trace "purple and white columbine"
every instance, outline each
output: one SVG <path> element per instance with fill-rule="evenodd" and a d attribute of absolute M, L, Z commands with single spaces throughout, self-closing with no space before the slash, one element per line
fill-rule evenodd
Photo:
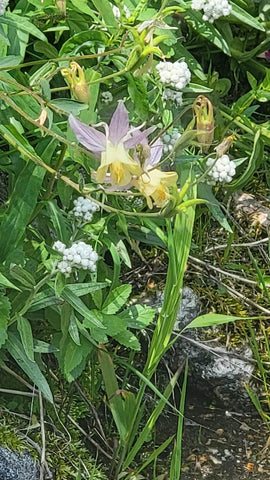
<path fill-rule="evenodd" d="M 103 126 L 105 130 L 105 134 L 94 128 L 83 123 L 72 115 L 70 115 L 69 120 L 70 125 L 78 141 L 96 156 L 100 159 L 100 165 L 96 173 L 96 179 L 100 184 L 105 181 L 108 172 L 110 175 L 110 183 L 121 187 L 129 185 L 133 177 L 137 177 L 141 175 L 142 171 L 141 165 L 137 158 L 132 158 L 130 154 L 130 150 L 146 142 L 147 136 L 153 131 L 153 127 L 142 132 L 139 127 L 130 127 L 129 123 L 128 112 L 124 105 L 123 101 L 120 101 L 112 117 L 109 125 L 103 122 L 96 126 Z"/>

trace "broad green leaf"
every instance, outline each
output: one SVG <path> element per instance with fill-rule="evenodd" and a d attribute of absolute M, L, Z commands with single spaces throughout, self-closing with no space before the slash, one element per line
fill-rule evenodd
<path fill-rule="evenodd" d="M 115 18 L 112 10 L 112 6 L 109 0 L 93 0 L 93 3 L 98 11 L 101 15 L 109 31 L 113 31 L 118 30 L 119 26 L 118 27 L 118 23 Z"/>
<path fill-rule="evenodd" d="M 198 194 L 201 198 L 206 200 L 208 201 L 206 204 L 211 213 L 214 217 L 220 224 L 223 228 L 225 228 L 228 232 L 232 232 L 232 230 L 220 206 L 220 204 L 214 195 L 212 191 L 212 187 L 209 185 L 205 183 L 200 183 L 198 186 Z"/>
<path fill-rule="evenodd" d="M 101 322 L 100 322 L 92 311 L 88 309 L 88 307 L 84 304 L 80 298 L 75 295 L 71 289 L 67 286 L 66 286 L 62 292 L 61 297 L 69 304 L 81 315 L 86 319 L 87 319 L 90 325 L 103 329 L 104 328 Z"/>
<path fill-rule="evenodd" d="M 7 331 L 9 316 L 9 314 L 11 307 L 10 303 L 8 298 L 6 297 L 1 293 L 0 294 L 0 348 L 6 342 L 7 338 Z"/>
<path fill-rule="evenodd" d="M 183 57 L 187 63 L 191 71 L 199 78 L 203 81 L 207 81 L 207 77 L 203 71 L 203 70 L 200 64 L 195 58 L 189 51 L 189 50 L 184 47 L 179 41 L 177 44 L 177 54 L 179 58 Z"/>
<path fill-rule="evenodd" d="M 88 31 L 83 31 L 74 35 L 70 38 L 63 44 L 59 53 L 59 57 L 73 55 L 78 55 L 83 54 L 84 51 L 89 54 L 89 48 L 91 45 L 96 47 L 98 50 L 98 47 L 104 47 L 107 41 L 106 37 L 104 33 L 92 30 L 86 30 Z"/>
<path fill-rule="evenodd" d="M 8 288 L 14 289 L 20 291 L 21 291 L 18 287 L 11 282 L 1 273 L 0 274 L 0 285 L 4 286 Z"/>
<path fill-rule="evenodd" d="M 30 361 L 34 362 L 34 351 L 33 338 L 31 325 L 29 321 L 24 317 L 20 316 L 17 321 L 17 328 L 20 335 L 21 341 L 24 348 L 26 354 Z"/>
<path fill-rule="evenodd" d="M 239 6 L 233 2 L 230 2 L 232 7 L 232 10 L 230 14 L 229 19 L 235 19 L 240 21 L 240 22 L 245 24 L 253 28 L 258 30 L 265 31 L 265 29 L 261 23 L 247 12 Z"/>
<path fill-rule="evenodd" d="M 61 111 L 62 111 L 69 115 L 69 114 L 73 114 L 74 116 L 78 116 L 82 110 L 88 109 L 88 105 L 72 100 L 63 98 L 59 98 L 57 99 L 53 99 L 50 103 L 54 106 Z"/>
<path fill-rule="evenodd" d="M 148 326 L 154 318 L 156 311 L 149 306 L 139 305 L 133 305 L 119 314 L 120 317 L 124 319 L 127 323 L 127 328 L 142 329 Z"/>
<path fill-rule="evenodd" d="M 198 34 L 202 36 L 215 45 L 227 55 L 231 56 L 230 50 L 229 46 L 223 37 L 216 28 L 216 27 L 208 22 L 205 22 L 202 18 L 202 13 L 190 9 L 183 14 L 185 19 L 194 29 Z"/>
<path fill-rule="evenodd" d="M 128 81 L 128 91 L 131 98 L 133 102 L 135 112 L 142 122 L 143 121 L 147 120 L 149 112 L 149 105 L 146 86 L 145 81 L 141 78 L 135 78 L 132 74 L 128 73 L 126 77 Z"/>
<path fill-rule="evenodd" d="M 132 288 L 131 285 L 124 284 L 111 291 L 108 296 L 102 307 L 102 312 L 106 314 L 113 314 L 117 312 L 124 306 L 128 299 L 131 293 Z"/>
<path fill-rule="evenodd" d="M 64 373 L 68 381 L 70 382 L 75 380 L 81 372 L 85 365 L 86 359 L 92 348 L 89 342 L 82 338 L 82 345 L 79 346 L 73 342 L 73 340 L 69 337 L 68 337 L 66 346 L 66 350 L 64 360 Z"/>
<path fill-rule="evenodd" d="M 53 403 L 53 397 L 49 386 L 37 363 L 33 362 L 28 358 L 20 341 L 17 335 L 10 331 L 9 336 L 7 343 L 7 349 L 10 354 L 22 369 L 39 389 L 44 396 L 49 402 Z"/>
<path fill-rule="evenodd" d="M 102 313 L 103 324 L 106 329 L 106 334 L 110 336 L 115 337 L 118 333 L 122 332 L 127 329 L 126 328 L 127 326 L 125 320 L 118 316 L 114 315 L 107 315 Z"/>
<path fill-rule="evenodd" d="M 14 27 L 19 30 L 21 30 L 30 34 L 46 42 L 47 42 L 47 39 L 45 35 L 31 22 L 26 18 L 22 16 L 10 12 L 6 12 L 5 15 L 0 17 L 0 23 L 2 23 L 13 26 Z"/>
<path fill-rule="evenodd" d="M 81 12 L 92 17 L 95 21 L 96 19 L 96 15 L 88 5 L 87 2 L 87 0 L 71 0 L 71 2 L 74 6 L 76 8 Z"/>
<path fill-rule="evenodd" d="M 18 65 L 20 64 L 22 57 L 18 55 L 10 55 L 6 57 L 1 59 L 0 62 L 0 68 L 4 67 L 8 67 Z"/>
<path fill-rule="evenodd" d="M 123 331 L 118 334 L 114 335 L 114 338 L 121 344 L 127 347 L 128 348 L 138 351 L 142 348 L 141 347 L 140 343 L 133 333 L 127 330 Z"/>
<path fill-rule="evenodd" d="M 34 339 L 33 343 L 34 345 L 34 352 L 41 353 L 54 353 L 58 351 L 58 349 L 54 347 L 50 344 L 46 342 L 40 340 Z"/>

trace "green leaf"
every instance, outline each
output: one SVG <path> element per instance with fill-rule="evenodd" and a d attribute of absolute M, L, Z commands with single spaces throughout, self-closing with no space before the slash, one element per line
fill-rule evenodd
<path fill-rule="evenodd" d="M 126 302 L 129 297 L 131 293 L 132 288 L 131 285 L 123 284 L 125 285 L 121 285 L 110 292 L 106 300 L 103 305 L 102 310 L 103 313 L 108 314 L 113 314 L 119 311 Z"/>
<path fill-rule="evenodd" d="M 10 55 L 5 58 L 2 58 L 0 61 L 0 68 L 5 67 L 15 66 L 20 64 L 21 60 L 21 56 L 17 55 Z"/>
<path fill-rule="evenodd" d="M 231 19 L 235 19 L 240 21 L 240 22 L 252 27 L 253 28 L 258 30 L 265 31 L 265 29 L 261 23 L 243 9 L 236 4 L 232 2 L 230 2 L 232 7 L 232 10 L 229 16 L 229 20 Z"/>
<path fill-rule="evenodd" d="M 128 348 L 130 348 L 134 350 L 139 351 L 141 348 L 140 342 L 138 340 L 135 336 L 134 334 L 127 330 L 125 330 L 116 335 L 114 335 L 114 338 L 120 343 Z"/>
<path fill-rule="evenodd" d="M 45 378 L 38 367 L 37 363 L 33 362 L 28 358 L 20 341 L 17 335 L 10 331 L 9 336 L 7 343 L 7 349 L 10 354 L 22 369 L 39 389 L 44 396 L 49 402 L 53 403 L 53 397 L 49 386 Z"/>
<path fill-rule="evenodd" d="M 47 207 L 49 211 L 50 217 L 50 221 L 51 219 L 56 235 L 57 235 L 57 239 L 65 243 L 65 245 L 68 241 L 70 237 L 70 233 L 68 232 L 66 220 L 62 212 L 58 206 L 57 205 L 56 201 L 50 201 L 47 203 Z"/>
<path fill-rule="evenodd" d="M 90 30 L 86 30 L 88 31 L 83 31 L 74 35 L 70 38 L 63 44 L 59 53 L 59 57 L 73 55 L 78 55 L 82 54 L 85 50 L 89 55 L 89 47 L 92 45 L 96 47 L 96 48 L 100 47 L 104 47 L 107 41 L 105 34 L 101 32 Z"/>
<path fill-rule="evenodd" d="M 27 271 L 18 265 L 13 265 L 10 269 L 10 275 L 18 281 L 19 281 L 22 286 L 29 289 L 33 289 L 33 288 L 36 284 L 34 277 Z"/>
<path fill-rule="evenodd" d="M 134 106 L 135 113 L 137 114 L 141 121 L 145 121 L 148 117 L 149 111 L 149 105 L 146 86 L 145 81 L 141 78 L 136 78 L 132 75 L 129 72 L 126 76 L 128 81 L 128 91 L 131 98 L 133 102 Z"/>
<path fill-rule="evenodd" d="M 254 138 L 254 142 L 252 151 L 247 167 L 242 175 L 237 179 L 232 182 L 226 186 L 227 190 L 230 192 L 242 189 L 252 177 L 254 173 L 258 167 L 264 160 L 264 143 L 261 137 L 260 129 L 258 129 L 255 134 Z"/>
<path fill-rule="evenodd" d="M 128 430 L 126 424 L 126 420 L 124 406 L 124 402 L 121 396 L 116 376 L 112 359 L 105 349 L 101 350 L 101 348 L 98 352 L 98 356 L 101 367 L 104 382 L 109 403 L 115 423 L 116 424 L 121 441 L 125 441 Z"/>
<path fill-rule="evenodd" d="M 119 28 L 118 23 L 115 18 L 113 13 L 111 4 L 110 4 L 109 0 L 93 0 L 93 3 L 98 11 L 101 15 L 109 31 L 119 30 L 117 29 Z"/>
<path fill-rule="evenodd" d="M 25 318 L 20 316 L 17 321 L 17 328 L 26 354 L 30 361 L 34 362 L 34 351 L 33 338 L 31 325 L 29 321 Z"/>
<path fill-rule="evenodd" d="M 9 314 L 11 307 L 10 303 L 8 298 L 6 297 L 1 293 L 0 294 L 0 347 L 5 344 L 5 343 L 7 339 L 7 331 L 9 316 Z"/>
<path fill-rule="evenodd" d="M 183 14 L 185 19 L 194 29 L 200 35 L 204 37 L 208 40 L 215 45 L 227 55 L 231 56 L 230 50 L 229 46 L 223 37 L 215 27 L 215 26 L 203 20 L 201 12 L 196 12 L 190 9 Z"/>
<path fill-rule="evenodd" d="M 88 283 L 87 283 L 68 284 L 68 289 L 70 289 L 76 296 L 80 297 L 88 294 L 102 289 L 108 287 L 108 283 L 102 282 L 90 282 Z"/>
<path fill-rule="evenodd" d="M 47 42 L 47 39 L 45 35 L 32 23 L 28 21 L 28 19 L 20 15 L 16 15 L 16 14 L 10 12 L 6 12 L 5 15 L 0 17 L 0 23 L 4 23 L 5 24 L 10 25 L 19 30 L 21 30 L 30 34 L 46 42 Z"/>
<path fill-rule="evenodd" d="M 103 324 L 106 328 L 106 334 L 110 336 L 114 337 L 119 333 L 125 330 L 126 330 L 127 326 L 125 320 L 118 316 L 114 315 L 106 315 L 102 313 Z"/>
<path fill-rule="evenodd" d="M 148 326 L 154 318 L 156 311 L 149 306 L 139 305 L 134 305 L 120 313 L 119 316 L 124 319 L 127 323 L 128 328 L 140 329 L 140 330 Z"/>
<path fill-rule="evenodd" d="M 59 350 L 46 342 L 40 340 L 34 339 L 33 343 L 34 345 L 34 352 L 41 353 L 54 353 L 58 351 Z"/>
<path fill-rule="evenodd" d="M 228 323 L 232 321 L 241 320 L 246 320 L 246 318 L 228 315 L 217 314 L 211 313 L 212 314 L 208 314 L 200 316 L 195 319 L 184 328 L 183 331 L 190 328 L 196 328 L 207 327 L 215 325 L 219 325 Z"/>
<path fill-rule="evenodd" d="M 212 191 L 212 187 L 209 185 L 205 183 L 200 183 L 198 186 L 198 193 L 201 198 L 207 200 L 207 207 L 216 220 L 220 223 L 221 226 L 231 233 L 233 231 L 232 230 L 220 206 L 220 204 L 214 195 Z"/>
<path fill-rule="evenodd" d="M 20 291 L 21 291 L 18 287 L 11 282 L 1 273 L 0 274 L 0 285 L 4 286 L 8 288 L 14 289 Z"/>
<path fill-rule="evenodd" d="M 70 335 L 70 336 L 75 344 L 79 346 L 81 345 L 79 333 L 77 324 L 77 320 L 74 314 L 74 311 L 72 311 L 70 317 L 70 322 L 68 330 Z"/>
<path fill-rule="evenodd" d="M 88 320 L 89 324 L 93 326 L 102 329 L 104 328 L 102 324 L 97 318 L 93 312 L 93 311 L 89 310 L 85 304 L 79 299 L 67 285 L 62 292 L 61 297 L 69 304 L 79 313 L 86 319 Z"/>
<path fill-rule="evenodd" d="M 57 99 L 53 99 L 50 103 L 60 110 L 64 112 L 69 115 L 69 114 L 73 114 L 75 116 L 79 116 L 80 112 L 88 108 L 88 105 L 71 100 L 63 98 L 59 98 Z"/>
<path fill-rule="evenodd" d="M 87 3 L 87 0 L 71 0 L 71 2 L 74 6 L 76 8 L 81 12 L 92 17 L 95 21 L 96 20 L 96 16 Z"/>

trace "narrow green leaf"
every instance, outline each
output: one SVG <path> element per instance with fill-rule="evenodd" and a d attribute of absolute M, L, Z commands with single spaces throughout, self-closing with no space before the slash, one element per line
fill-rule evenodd
<path fill-rule="evenodd" d="M 4 286 L 8 288 L 14 289 L 20 291 L 21 291 L 18 287 L 11 282 L 1 273 L 0 274 L 0 285 Z"/>
<path fill-rule="evenodd" d="M 108 399 L 111 409 L 112 413 L 120 438 L 124 443 L 127 434 L 126 421 L 124 407 L 124 402 L 121 396 L 116 376 L 112 359 L 109 354 L 105 351 L 100 349 L 98 352 L 98 356 L 101 367 L 104 382 Z"/>
<path fill-rule="evenodd" d="M 229 17 L 229 22 L 231 18 L 232 19 L 235 19 L 240 21 L 240 22 L 250 26 L 255 29 L 263 31 L 265 31 L 265 29 L 261 23 L 247 12 L 239 6 L 233 2 L 230 2 L 232 7 L 232 10 Z"/>
<path fill-rule="evenodd" d="M 71 289 L 67 286 L 66 286 L 62 292 L 61 297 L 86 319 L 88 320 L 89 324 L 93 326 L 93 327 L 97 327 L 101 329 L 104 329 L 104 327 L 101 322 L 100 322 L 92 311 L 87 308 L 80 298 L 75 295 Z"/>
<path fill-rule="evenodd" d="M 74 343 L 79 346 L 81 345 L 79 333 L 77 324 L 77 320 L 74 314 L 74 311 L 72 311 L 70 318 L 70 322 L 68 330 L 71 337 Z"/>
<path fill-rule="evenodd" d="M 8 298 L 6 297 L 1 293 L 0 294 L 0 347 L 6 342 L 7 338 L 7 330 L 9 317 L 9 313 L 11 308 L 11 306 Z"/>
<path fill-rule="evenodd" d="M 10 354 L 22 369 L 39 389 L 44 396 L 49 402 L 53 403 L 53 397 L 49 386 L 45 378 L 38 367 L 37 363 L 30 361 L 25 352 L 23 346 L 20 341 L 17 335 L 10 331 L 9 336 L 7 343 L 7 349 Z"/>
<path fill-rule="evenodd" d="M 246 318 L 228 315 L 226 315 L 210 313 L 205 315 L 200 316 L 195 319 L 184 328 L 183 331 L 190 328 L 196 328 L 207 327 L 215 325 L 225 324 L 230 322 L 232 321 L 241 320 L 245 320 L 253 318 L 259 318 L 257 317 L 250 317 Z"/>
<path fill-rule="evenodd" d="M 93 0 L 93 3 L 98 11 L 101 15 L 109 31 L 113 31 L 118 29 L 119 27 L 113 13 L 111 4 L 110 4 L 109 0 Z"/>
<path fill-rule="evenodd" d="M 202 18 L 201 12 L 194 11 L 190 9 L 184 13 L 185 20 L 194 28 L 198 34 L 202 36 L 215 45 L 227 55 L 231 56 L 230 50 L 229 46 L 223 37 L 216 28 L 216 27 L 208 22 L 205 22 Z"/>
<path fill-rule="evenodd" d="M 34 362 L 34 348 L 32 330 L 30 322 L 24 317 L 20 316 L 17 321 L 17 328 L 26 354 L 30 361 Z"/>

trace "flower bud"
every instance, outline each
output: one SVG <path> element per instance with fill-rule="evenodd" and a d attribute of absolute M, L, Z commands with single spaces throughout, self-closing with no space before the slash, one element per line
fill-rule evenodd
<path fill-rule="evenodd" d="M 218 158 L 223 156 L 229 149 L 233 143 L 236 138 L 235 135 L 232 134 L 224 139 L 221 143 L 214 148 L 215 152 L 216 150 L 217 156 Z"/>
<path fill-rule="evenodd" d="M 88 86 L 86 82 L 84 73 L 82 67 L 76 62 L 70 62 L 70 68 L 66 68 L 62 69 L 62 74 L 66 79 L 71 89 L 74 98 L 80 102 L 88 104 L 90 99 L 90 94 Z"/>
<path fill-rule="evenodd" d="M 55 2 L 60 14 L 64 17 L 66 16 L 66 0 L 55 0 Z"/>
<path fill-rule="evenodd" d="M 197 139 L 201 146 L 203 152 L 206 153 L 208 150 L 212 142 L 214 134 L 214 123 L 213 108 L 212 104 L 208 98 L 200 94 L 193 103 L 193 107 L 196 118 L 197 134 Z"/>

